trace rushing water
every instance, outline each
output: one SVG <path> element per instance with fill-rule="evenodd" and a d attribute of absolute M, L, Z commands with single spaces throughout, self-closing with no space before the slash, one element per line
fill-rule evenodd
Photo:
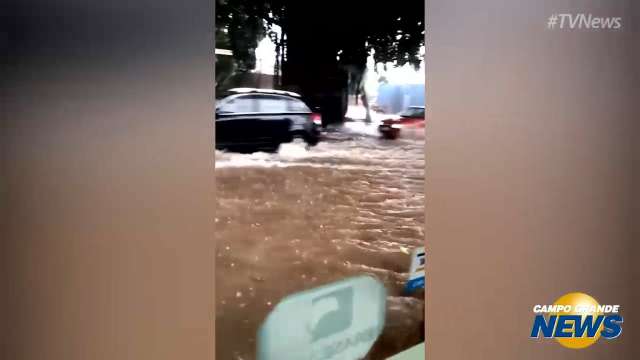
<path fill-rule="evenodd" d="M 277 154 L 256 153 L 248 154 L 216 153 L 216 325 L 216 358 L 234 360 L 255 358 L 256 334 L 259 326 L 271 309 L 286 295 L 358 274 L 372 274 L 382 281 L 387 289 L 387 317 L 383 333 L 369 355 L 368 359 L 381 359 L 422 341 L 423 301 L 421 293 L 407 298 L 402 293 L 410 262 L 409 251 L 424 242 L 424 135 L 413 133 L 393 141 L 378 139 L 375 125 L 348 122 L 346 127 L 327 132 L 327 140 L 308 150 L 301 144 L 284 144 Z"/>

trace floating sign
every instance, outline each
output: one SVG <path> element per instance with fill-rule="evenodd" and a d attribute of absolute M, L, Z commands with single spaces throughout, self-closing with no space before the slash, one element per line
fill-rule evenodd
<path fill-rule="evenodd" d="M 414 292 L 416 290 L 425 287 L 425 270 L 426 256 L 424 247 L 420 247 L 413 250 L 411 256 L 410 272 L 409 279 L 405 287 L 405 291 L 408 293 Z"/>
<path fill-rule="evenodd" d="M 291 295 L 282 300 L 270 313 L 258 331 L 257 342 L 257 360 L 301 359 L 318 360 L 359 359 L 364 358 L 382 331 L 385 317 L 386 290 L 380 282 L 371 276 L 359 276 Z"/>

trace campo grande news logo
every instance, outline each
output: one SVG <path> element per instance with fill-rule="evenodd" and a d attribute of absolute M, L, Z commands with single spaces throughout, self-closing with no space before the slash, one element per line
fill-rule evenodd
<path fill-rule="evenodd" d="M 585 348 L 595 343 L 600 337 L 609 340 L 619 337 L 622 332 L 623 317 L 619 314 L 621 305 L 601 305 L 592 297 L 584 293 L 574 292 L 563 295 L 552 305 L 534 305 L 533 310 L 535 315 L 530 337 L 535 338 L 543 337 L 547 339 L 555 338 L 563 346 L 573 349 Z"/>

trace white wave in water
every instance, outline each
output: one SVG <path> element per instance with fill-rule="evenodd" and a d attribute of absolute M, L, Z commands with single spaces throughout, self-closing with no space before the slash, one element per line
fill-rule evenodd
<path fill-rule="evenodd" d="M 291 143 L 282 145 L 277 153 L 269 153 L 259 152 L 248 154 L 231 153 L 216 151 L 216 168 L 253 167 L 283 167 L 300 166 L 323 167 L 347 169 L 368 169 L 372 167 L 379 170 L 400 168 L 406 170 L 413 168 L 424 168 L 424 156 L 421 143 L 399 143 L 395 146 L 373 146 L 365 141 L 349 141 L 340 143 L 322 142 L 314 147 L 307 149 L 304 145 Z"/>
<path fill-rule="evenodd" d="M 325 140 L 313 147 L 307 147 L 305 143 L 299 140 L 281 145 L 277 153 L 256 152 L 249 154 L 245 154 L 216 151 L 215 156 L 215 169 L 255 167 L 260 168 L 308 167 L 347 170 L 374 170 L 378 171 L 393 170 L 401 170 L 405 171 L 412 169 L 418 170 L 424 168 L 424 137 L 414 135 L 395 140 L 380 139 L 377 129 L 377 123 L 367 124 L 363 122 L 348 122 L 341 126 L 329 128 L 325 134 Z M 417 174 L 421 179 L 423 174 Z"/>

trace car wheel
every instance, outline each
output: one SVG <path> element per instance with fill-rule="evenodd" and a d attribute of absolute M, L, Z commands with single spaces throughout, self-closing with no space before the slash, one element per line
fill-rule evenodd
<path fill-rule="evenodd" d="M 277 144 L 273 144 L 267 147 L 266 147 L 261 151 L 264 151 L 270 153 L 277 153 L 279 149 L 280 145 L 278 142 Z"/>
<path fill-rule="evenodd" d="M 305 138 L 305 142 L 310 146 L 314 146 L 318 144 L 319 140 L 319 137 L 317 136 L 309 136 Z"/>
<path fill-rule="evenodd" d="M 320 139 L 320 135 L 318 130 L 316 128 L 315 131 L 308 132 L 301 134 L 303 136 L 301 136 L 305 143 L 309 146 L 313 146 L 317 145 Z"/>

